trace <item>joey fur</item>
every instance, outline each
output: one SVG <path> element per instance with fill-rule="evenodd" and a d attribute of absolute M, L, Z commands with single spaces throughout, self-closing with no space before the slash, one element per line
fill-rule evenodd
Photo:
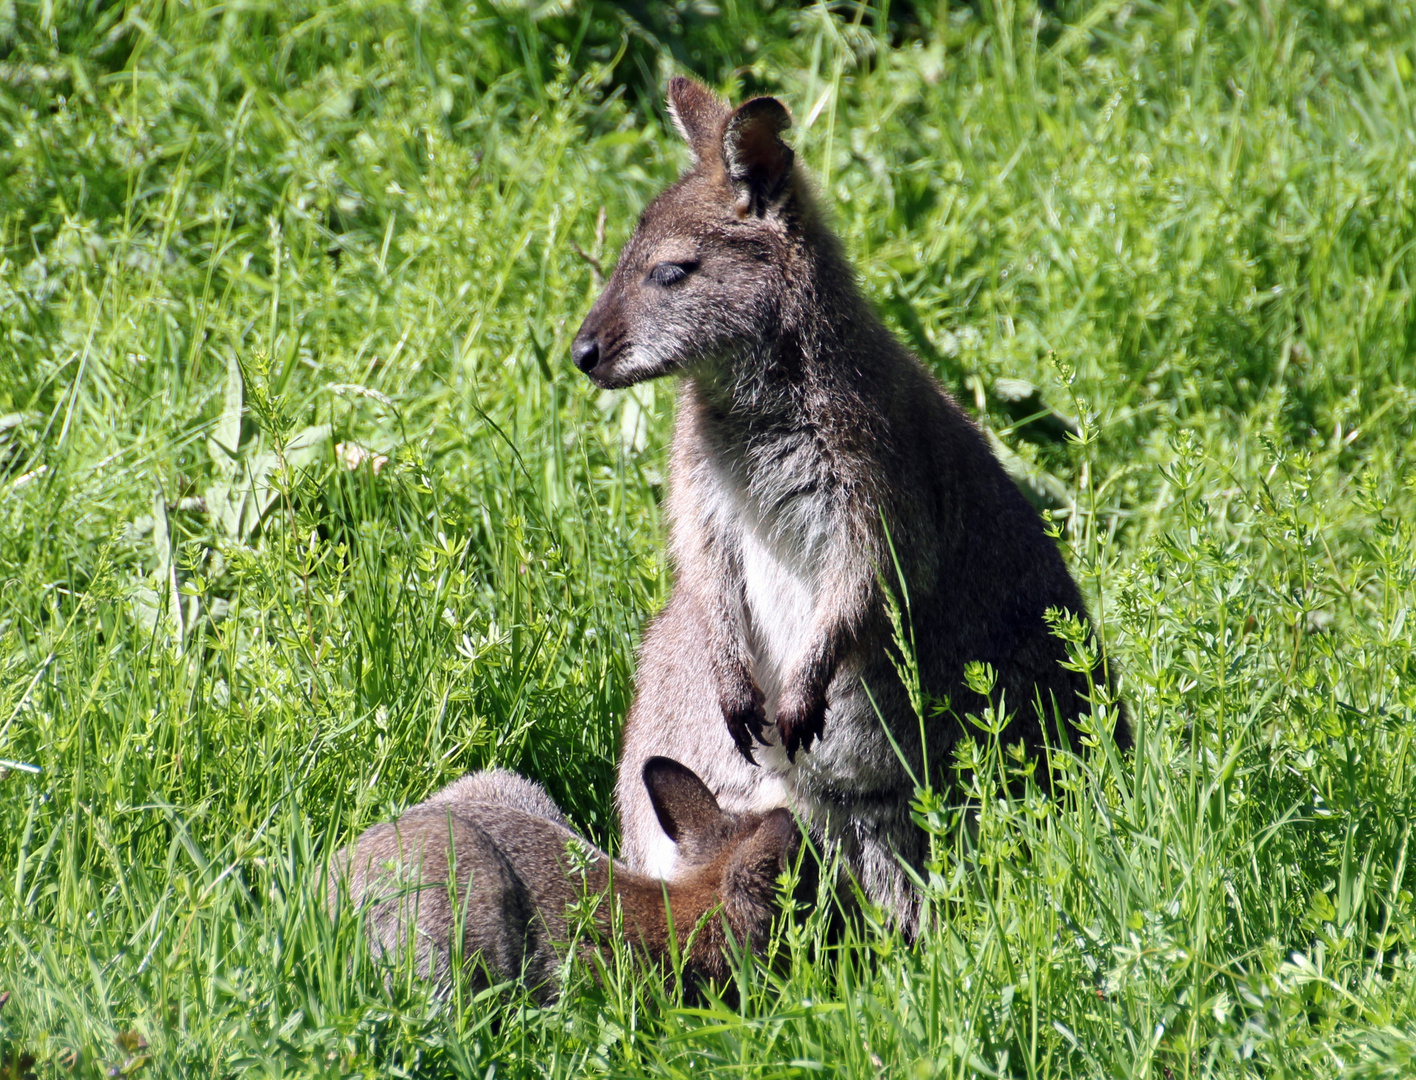
<path fill-rule="evenodd" d="M 741 947 L 760 948 L 771 929 L 777 878 L 793 857 L 800 839 L 794 819 L 786 808 L 759 815 L 726 813 L 694 773 L 675 761 L 654 757 L 641 765 L 641 784 L 661 829 L 678 840 L 684 870 L 673 884 L 647 877 L 611 859 L 574 832 L 542 787 L 503 769 L 469 774 L 391 822 L 373 826 L 333 859 L 327 894 L 332 912 L 346 901 L 359 907 L 374 954 L 396 956 L 411 946 L 417 973 L 445 985 L 461 934 L 461 957 L 475 979 L 522 980 L 541 1001 L 556 996 L 555 971 L 572 931 L 566 910 L 584 897 L 612 891 L 612 899 L 595 907 L 596 928 L 606 942 L 617 904 L 628 943 L 657 960 L 669 955 L 669 913 L 686 974 L 692 979 L 727 977 L 727 934 Z"/>
<path fill-rule="evenodd" d="M 838 845 L 868 896 L 908 929 L 916 926 L 916 902 L 899 861 L 921 864 L 925 841 L 910 819 L 910 769 L 920 776 L 927 758 L 935 784 L 943 782 L 966 715 L 989 704 L 964 684 L 965 663 L 985 660 L 998 672 L 993 699 L 1015 714 L 1005 737 L 1038 754 L 1060 721 L 1076 746 L 1075 718 L 1087 709 L 1085 675 L 1064 670 L 1065 649 L 1043 620 L 1050 607 L 1085 618 L 1083 599 L 1038 514 L 1001 468 L 977 426 L 877 318 L 782 136 L 791 116 L 775 98 L 756 98 L 734 109 L 692 80 L 675 77 L 669 85 L 669 113 L 693 154 L 692 167 L 648 206 L 572 345 L 573 362 L 599 387 L 613 388 L 672 373 L 680 377 L 667 506 L 674 584 L 670 600 L 645 631 L 624 738 L 617 793 L 626 859 L 637 870 L 674 880 L 685 870 L 681 854 L 659 827 L 638 777 L 645 760 L 660 754 L 685 762 L 735 812 L 756 812 L 790 804 L 821 839 Z M 896 560 L 905 585 L 923 689 L 951 711 L 917 721 L 891 660 L 892 638 L 881 581 L 899 593 Z M 1119 746 L 1131 742 L 1124 714 L 1113 731 Z M 876 713 L 875 704 L 906 759 L 902 765 Z"/>

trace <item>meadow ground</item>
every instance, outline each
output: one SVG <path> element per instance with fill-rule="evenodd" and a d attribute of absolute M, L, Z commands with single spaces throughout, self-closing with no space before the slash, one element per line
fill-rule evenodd
<path fill-rule="evenodd" d="M 1416 543 L 1416 12 L 1381 0 L 926 4 L 902 6 L 491 4 L 0 0 L 0 995 L 0 1076 L 192 1075 L 615 1076 L 1408 1077 L 1416 1073 Z M 496 762 L 538 777 L 591 837 L 614 845 L 610 782 L 638 632 L 668 589 L 660 513 L 672 387 L 599 394 L 568 364 L 568 342 L 639 208 L 685 161 L 655 98 L 675 64 L 734 92 L 778 92 L 871 297 L 1056 507 L 1059 541 L 1088 593 L 1138 728 L 1136 753 L 1058 758 L 1055 801 L 1003 783 L 1020 765 L 981 728 L 951 790 L 921 793 L 919 815 L 936 840 L 926 933 L 912 947 L 878 926 L 832 940 L 822 909 L 784 919 L 770 965 L 745 964 L 724 994 L 689 1001 L 616 951 L 598 972 L 575 964 L 562 1002 L 542 1011 L 510 992 L 434 999 L 405 971 L 381 971 L 350 920 L 330 924 L 316 882 L 331 848 L 467 770 Z M 1010 404 L 1007 379 L 1027 380 L 1041 396 Z"/>

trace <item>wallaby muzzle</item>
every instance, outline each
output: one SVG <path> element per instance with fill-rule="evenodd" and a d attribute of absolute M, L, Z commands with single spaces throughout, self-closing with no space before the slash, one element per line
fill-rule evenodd
<path fill-rule="evenodd" d="M 623 334 L 614 333 L 613 320 L 607 320 L 605 311 L 607 293 L 600 296 L 584 319 L 571 345 L 571 357 L 578 370 L 590 378 L 596 385 L 604 387 L 615 359 L 622 350 Z"/>

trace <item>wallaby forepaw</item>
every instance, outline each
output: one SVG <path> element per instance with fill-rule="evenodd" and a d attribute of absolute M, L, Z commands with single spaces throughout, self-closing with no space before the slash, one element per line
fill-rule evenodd
<path fill-rule="evenodd" d="M 766 745 L 766 730 L 767 722 L 761 692 L 754 685 L 750 696 L 738 703 L 722 703 L 722 710 L 730 734 L 738 750 L 750 764 L 757 765 L 753 752 L 753 742 Z"/>
<path fill-rule="evenodd" d="M 787 701 L 778 706 L 776 721 L 781 743 L 786 751 L 788 760 L 794 763 L 797 750 L 809 751 L 813 742 L 822 736 L 825 720 L 826 704 L 824 698 L 807 701 Z"/>

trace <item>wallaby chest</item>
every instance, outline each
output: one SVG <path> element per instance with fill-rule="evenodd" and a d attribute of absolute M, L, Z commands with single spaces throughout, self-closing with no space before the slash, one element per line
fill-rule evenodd
<path fill-rule="evenodd" d="M 721 432 L 704 475 L 703 498 L 712 504 L 717 536 L 732 549 L 741 573 L 744 622 L 753 661 L 753 675 L 771 706 L 809 638 L 817 605 L 829 583 L 823 579 L 827 552 L 840 532 L 834 511 L 836 482 L 811 432 L 788 430 L 765 433 Z"/>

